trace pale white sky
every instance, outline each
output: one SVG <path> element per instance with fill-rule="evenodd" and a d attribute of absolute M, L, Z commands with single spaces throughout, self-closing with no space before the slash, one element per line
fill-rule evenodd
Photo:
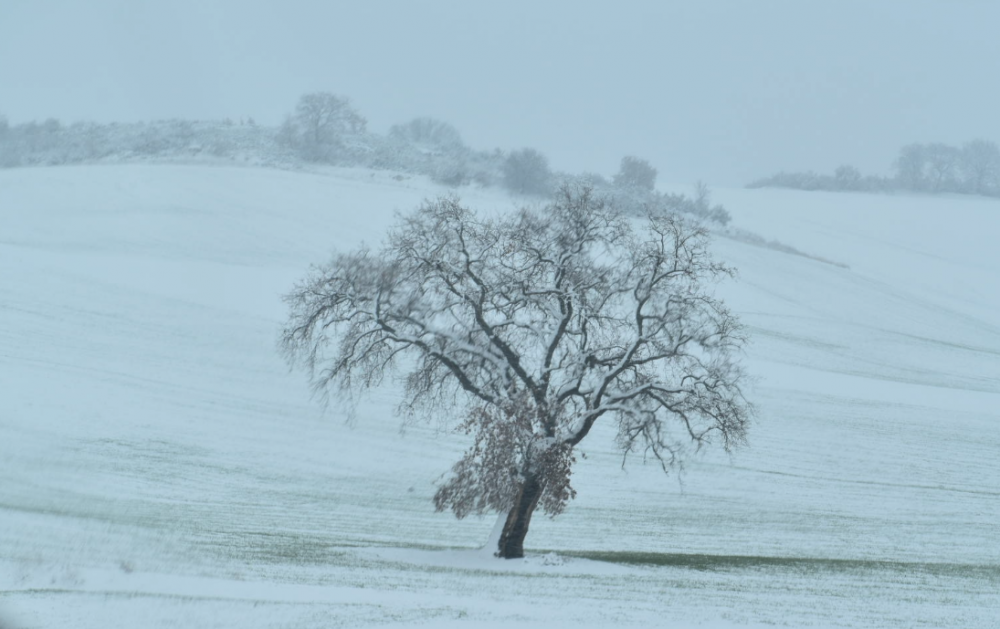
<path fill-rule="evenodd" d="M 1000 2 L 989 0 L 493 0 L 281 0 L 0 0 L 0 111 L 14 123 L 35 119 L 126 121 L 166 118 L 216 119 L 251 115 L 264 124 L 277 124 L 304 91 L 329 91 L 351 97 L 376 132 L 420 114 L 451 121 L 475 149 L 535 147 L 545 152 L 556 169 L 612 173 L 625 153 L 647 158 L 660 169 L 662 181 L 739 185 L 779 170 L 828 169 L 851 162 L 865 171 L 887 172 L 899 145 L 915 141 L 961 142 L 978 136 L 1000 140 Z"/>

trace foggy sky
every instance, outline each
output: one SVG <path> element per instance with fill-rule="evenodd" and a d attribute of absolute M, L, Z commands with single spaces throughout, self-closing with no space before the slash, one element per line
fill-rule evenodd
<path fill-rule="evenodd" d="M 548 155 L 555 169 L 612 174 L 625 153 L 647 158 L 659 168 L 661 181 L 689 183 L 701 178 L 715 185 L 739 185 L 779 170 L 829 170 L 848 162 L 867 172 L 888 173 L 897 148 L 912 141 L 962 142 L 979 136 L 1000 141 L 1000 3 L 989 0 L 692 0 L 688 1 L 484 0 L 310 1 L 196 0 L 0 0 L 0 112 L 13 123 L 56 117 L 61 120 L 130 121 L 169 118 L 206 119 L 252 116 L 260 123 L 277 125 L 302 93 L 324 90 L 351 97 L 377 133 L 420 114 L 454 123 L 470 146 L 478 149 L 536 147 Z"/>

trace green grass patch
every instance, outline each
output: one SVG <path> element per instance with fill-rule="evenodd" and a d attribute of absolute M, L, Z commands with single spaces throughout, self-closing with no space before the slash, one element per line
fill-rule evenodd
<path fill-rule="evenodd" d="M 815 573 L 892 572 L 964 578 L 984 579 L 1000 583 L 1000 566 L 972 564 L 892 561 L 888 560 L 839 559 L 823 558 L 694 554 L 615 551 L 538 551 L 555 553 L 565 556 L 619 564 L 674 567 L 705 571 L 735 571 L 773 570 L 786 572 Z"/>

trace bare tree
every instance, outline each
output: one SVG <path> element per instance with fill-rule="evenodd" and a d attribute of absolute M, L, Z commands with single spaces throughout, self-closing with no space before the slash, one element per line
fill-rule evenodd
<path fill-rule="evenodd" d="M 507 515 L 496 556 L 507 558 L 523 557 L 523 542 L 535 507 L 556 515 L 575 494 L 570 482 L 575 449 L 599 420 L 614 422 L 623 457 L 638 451 L 669 470 L 690 451 L 716 440 L 727 450 L 744 442 L 752 410 L 741 389 L 745 376 L 736 358 L 746 339 L 737 318 L 711 292 L 708 285 L 735 272 L 709 256 L 706 232 L 671 214 L 651 212 L 640 230 L 589 189 L 563 188 L 547 208 L 496 218 L 482 218 L 451 197 L 429 202 L 399 222 L 382 250 L 359 249 L 315 270 L 286 297 L 291 313 L 281 341 L 290 363 L 305 365 L 317 390 L 350 396 L 381 383 L 394 366 L 406 374 L 401 413 L 452 414 L 474 442 L 433 498 L 438 510 L 451 509 L 458 517 L 495 510 Z"/>
<path fill-rule="evenodd" d="M 863 178 L 860 171 L 856 167 L 845 164 L 836 168 L 834 172 L 834 181 L 837 190 L 859 190 Z"/>
<path fill-rule="evenodd" d="M 936 192 L 955 190 L 957 186 L 957 170 L 961 162 L 961 152 L 954 147 L 941 143 L 931 143 L 924 148 L 924 153 L 927 165 L 927 177 L 931 191 Z"/>
<path fill-rule="evenodd" d="M 898 156 L 894 163 L 897 180 L 903 189 L 916 191 L 925 189 L 927 183 L 926 168 L 927 159 L 925 146 L 921 144 L 910 144 L 901 148 Z"/>
<path fill-rule="evenodd" d="M 321 160 L 330 159 L 336 152 L 339 144 L 345 136 L 364 133 L 367 122 L 353 107 L 347 98 L 324 92 L 301 95 L 293 115 L 286 120 L 280 133 L 284 141 L 297 147 L 307 159 Z"/>
<path fill-rule="evenodd" d="M 1000 192 L 1000 149 L 997 144 L 988 140 L 978 139 L 966 143 L 961 150 L 960 157 L 961 169 L 964 176 L 966 193 L 989 195 Z"/>

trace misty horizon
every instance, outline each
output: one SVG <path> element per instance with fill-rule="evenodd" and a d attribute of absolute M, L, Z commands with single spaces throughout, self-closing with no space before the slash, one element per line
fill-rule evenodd
<path fill-rule="evenodd" d="M 829 172 L 847 162 L 867 173 L 888 174 L 899 147 L 914 142 L 962 143 L 974 138 L 1000 138 L 1000 91 L 986 79 L 1000 48 L 990 25 L 1000 23 L 1000 7 L 984 2 L 840 2 L 834 6 L 785 2 L 634 3 L 580 7 L 564 1 L 537 7 L 522 1 L 487 7 L 444 1 L 423 4 L 381 3 L 374 6 L 330 6 L 312 1 L 284 4 L 217 2 L 208 7 L 185 1 L 156 7 L 111 0 L 81 6 L 72 2 L 4 3 L 0 15 L 5 32 L 0 44 L 0 58 L 32 61 L 0 65 L 0 113 L 14 123 L 53 117 L 61 121 L 130 122 L 170 119 L 211 120 L 251 118 L 268 127 L 280 124 L 303 92 L 326 91 L 349 97 L 377 134 L 416 116 L 430 116 L 454 124 L 470 147 L 483 150 L 534 147 L 546 154 L 557 171 L 613 173 L 623 155 L 638 155 L 659 167 L 662 182 L 738 185 L 781 170 Z"/>

